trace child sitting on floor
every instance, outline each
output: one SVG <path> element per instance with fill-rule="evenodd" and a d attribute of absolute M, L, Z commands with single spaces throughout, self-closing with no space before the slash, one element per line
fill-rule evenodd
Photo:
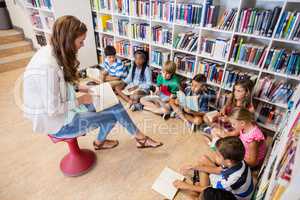
<path fill-rule="evenodd" d="M 124 87 L 116 87 L 116 91 L 118 95 L 124 99 L 128 104 L 129 102 L 129 107 L 132 111 L 141 110 L 142 110 L 143 106 L 143 105 L 139 103 L 141 97 L 149 94 L 150 92 L 150 88 L 152 84 L 152 75 L 151 71 L 148 66 L 148 53 L 142 50 L 137 50 L 134 54 L 134 58 L 135 58 L 134 62 L 133 67 L 131 67 L 128 75 L 123 81 L 126 85 L 125 89 L 122 88 Z"/>
<path fill-rule="evenodd" d="M 105 47 L 104 51 L 105 57 L 106 57 L 104 63 L 100 65 L 103 69 L 100 73 L 100 82 L 108 82 L 111 84 L 112 88 L 114 88 L 122 84 L 122 79 L 126 78 L 127 74 L 127 69 L 120 60 L 116 58 L 116 49 L 112 46 L 109 45 Z"/>
<path fill-rule="evenodd" d="M 247 200 L 251 199 L 252 194 L 254 190 L 254 187 L 250 169 L 244 161 L 245 148 L 242 142 L 239 138 L 234 136 L 230 136 L 225 138 L 219 139 L 216 144 L 216 152 L 218 155 L 218 163 L 221 167 L 221 171 L 220 174 L 210 174 L 203 171 L 201 167 L 190 168 L 190 170 L 200 170 L 200 182 L 195 184 L 195 185 L 187 183 L 188 182 L 178 180 L 174 182 L 174 186 L 179 189 L 189 191 L 194 193 L 194 195 L 199 197 L 199 193 L 201 193 L 209 186 L 218 189 L 222 189 L 233 193 L 237 199 L 242 200 Z"/>
<path fill-rule="evenodd" d="M 175 74 L 176 72 L 176 65 L 175 63 L 171 61 L 167 61 L 164 65 L 162 69 L 162 73 L 158 75 L 157 80 L 155 91 L 154 95 L 149 95 L 141 98 L 140 102 L 144 107 L 144 109 L 153 112 L 153 113 L 162 115 L 164 119 L 168 119 L 170 116 L 170 112 L 171 108 L 169 104 L 168 103 L 170 98 L 176 95 L 176 93 L 179 89 L 179 84 L 180 82 L 179 77 Z"/>
<path fill-rule="evenodd" d="M 170 99 L 170 104 L 173 110 L 173 111 L 170 116 L 174 116 L 176 115 L 184 121 L 185 121 L 188 126 L 189 127 L 190 127 L 192 131 L 194 131 L 196 126 L 200 125 L 203 121 L 203 117 L 206 112 L 208 112 L 209 108 L 208 106 L 209 102 L 209 101 L 212 97 L 212 96 L 208 91 L 206 85 L 206 79 L 205 75 L 199 74 L 193 77 L 192 81 L 191 86 L 185 88 L 184 91 L 184 95 L 188 97 L 196 97 L 197 99 L 197 104 L 198 110 L 192 110 L 192 109 L 185 106 L 180 105 L 180 101 L 178 98 L 174 99 Z"/>

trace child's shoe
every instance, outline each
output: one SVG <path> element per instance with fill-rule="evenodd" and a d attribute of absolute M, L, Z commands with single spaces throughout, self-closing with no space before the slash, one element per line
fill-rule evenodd
<path fill-rule="evenodd" d="M 186 122 L 186 126 L 190 129 L 191 132 L 195 132 L 196 130 L 196 125 L 195 124 L 190 122 Z"/>
<path fill-rule="evenodd" d="M 177 113 L 174 111 L 173 110 L 170 114 L 171 119 L 172 118 L 176 118 Z"/>
<path fill-rule="evenodd" d="M 143 105 L 140 103 L 135 103 L 137 104 L 132 104 L 130 107 L 130 109 L 132 112 L 137 111 L 143 110 Z"/>

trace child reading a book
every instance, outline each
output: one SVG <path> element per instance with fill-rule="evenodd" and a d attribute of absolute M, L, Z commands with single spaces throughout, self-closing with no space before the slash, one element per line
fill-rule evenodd
<path fill-rule="evenodd" d="M 113 88 L 114 88 L 119 85 L 122 84 L 122 79 L 126 78 L 127 74 L 127 70 L 126 68 L 120 60 L 116 58 L 116 49 L 112 46 L 109 45 L 105 47 L 104 51 L 105 57 L 106 57 L 104 62 L 101 66 L 103 69 L 100 74 L 100 82 L 109 82 Z"/>
<path fill-rule="evenodd" d="M 121 87 L 116 87 L 116 91 L 118 95 L 126 101 L 130 105 L 129 107 L 132 111 L 141 110 L 142 110 L 143 106 L 143 105 L 139 103 L 141 97 L 149 94 L 151 85 L 152 85 L 152 76 L 151 71 L 148 66 L 148 53 L 142 50 L 137 50 L 134 54 L 134 58 L 135 58 L 134 62 L 133 67 L 131 67 L 128 75 L 123 81 L 126 85 L 125 90 Z"/>
<path fill-rule="evenodd" d="M 201 166 L 197 166 L 189 168 L 189 170 L 200 170 L 199 178 L 199 182 L 194 185 L 190 184 L 185 181 L 175 181 L 174 186 L 179 189 L 192 192 L 195 194 L 193 195 L 199 197 L 199 193 L 202 193 L 207 187 L 211 186 L 217 189 L 222 189 L 233 193 L 237 199 L 241 199 L 246 200 L 250 199 L 254 190 L 254 187 L 250 169 L 243 159 L 245 154 L 245 150 L 244 146 L 242 142 L 238 137 L 234 136 L 230 136 L 225 138 L 219 139 L 216 144 L 216 153 L 218 154 L 218 158 L 217 162 L 221 169 L 220 174 L 210 174 L 204 171 Z"/>
<path fill-rule="evenodd" d="M 177 98 L 175 99 L 170 99 L 170 104 L 173 110 L 173 111 L 170 116 L 174 116 L 176 115 L 181 119 L 186 122 L 186 123 L 191 129 L 193 131 L 195 130 L 195 126 L 199 125 L 203 122 L 203 118 L 204 114 L 208 111 L 209 107 L 208 106 L 209 100 L 211 99 L 211 95 L 208 92 L 206 85 L 206 79 L 205 75 L 201 74 L 197 74 L 199 75 L 194 76 L 192 80 L 191 86 L 189 86 L 185 88 L 183 94 L 180 90 L 177 94 Z M 185 104 L 184 106 L 180 96 L 186 100 Z M 191 97 L 188 99 L 184 97 L 186 97 Z M 194 105 L 189 105 L 192 104 Z"/>
<path fill-rule="evenodd" d="M 158 75 L 157 80 L 155 91 L 154 95 L 149 95 L 141 98 L 140 102 L 144 107 L 144 109 L 153 112 L 153 113 L 162 115 L 164 119 L 168 119 L 170 116 L 170 112 L 171 108 L 169 104 L 168 103 L 170 98 L 176 95 L 176 93 L 179 89 L 179 85 L 180 81 L 178 76 L 174 73 L 176 73 L 176 65 L 175 63 L 171 61 L 167 61 L 164 65 L 162 69 L 162 73 Z"/>

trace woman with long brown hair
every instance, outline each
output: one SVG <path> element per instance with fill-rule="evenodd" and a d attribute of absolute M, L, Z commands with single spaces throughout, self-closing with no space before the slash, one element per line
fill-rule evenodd
<path fill-rule="evenodd" d="M 88 88 L 79 85 L 79 71 L 78 73 L 79 62 L 77 59 L 77 53 L 80 48 L 83 47 L 86 36 L 87 29 L 84 23 L 73 16 L 64 16 L 57 19 L 54 24 L 50 44 L 40 49 L 33 57 L 28 65 L 24 74 L 24 98 L 25 116 L 29 118 L 32 122 L 34 131 L 47 133 L 59 138 L 72 138 L 81 135 L 94 128 L 99 128 L 99 133 L 96 140 L 93 143 L 95 150 L 114 148 L 119 144 L 117 140 L 107 140 L 106 137 L 117 122 L 121 123 L 127 130 L 130 134 L 134 136 L 137 143 L 137 148 L 144 148 L 148 147 L 153 148 L 159 147 L 163 144 L 155 141 L 149 137 L 144 135 L 134 124 L 123 107 L 120 103 L 101 112 L 96 112 L 92 102 L 92 97 L 88 92 Z M 79 90 L 85 94 L 76 98 L 75 88 L 77 85 Z"/>

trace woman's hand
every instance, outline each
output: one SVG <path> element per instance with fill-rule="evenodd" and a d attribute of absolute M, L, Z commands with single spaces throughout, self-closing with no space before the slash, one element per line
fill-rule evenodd
<path fill-rule="evenodd" d="M 84 104 L 92 104 L 93 103 L 93 99 L 91 95 L 89 94 L 85 94 L 77 98 L 77 100 L 79 104 L 79 105 Z"/>

